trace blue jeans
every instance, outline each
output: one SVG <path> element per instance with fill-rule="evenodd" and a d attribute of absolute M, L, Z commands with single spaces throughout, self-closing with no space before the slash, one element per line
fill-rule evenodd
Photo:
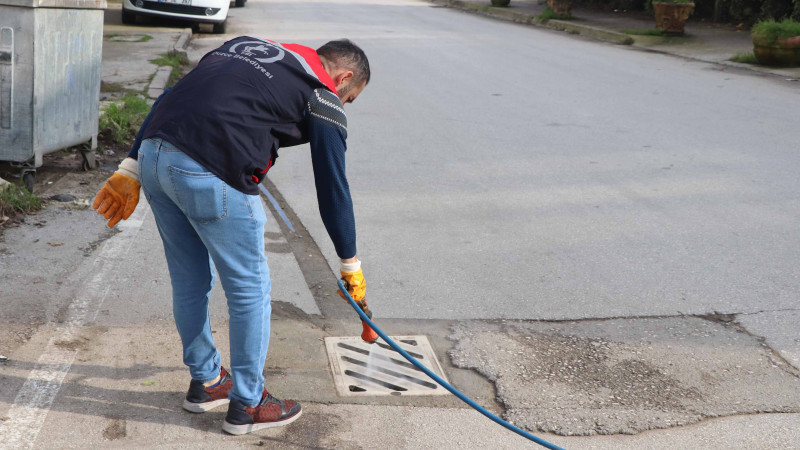
<path fill-rule="evenodd" d="M 271 306 L 269 293 L 271 287 L 265 251 L 264 230 L 266 217 L 259 195 L 247 195 L 231 187 L 168 142 L 155 138 L 143 141 L 138 156 L 141 184 L 154 215 L 163 243 L 173 291 L 173 315 L 182 341 L 184 362 L 189 368 L 193 379 L 203 382 L 214 380 L 220 374 L 220 355 L 214 344 L 211 331 L 208 304 L 211 290 L 215 283 L 215 266 L 225 292 L 229 311 L 230 359 L 234 385 L 229 397 L 251 406 L 259 404 L 264 384 L 263 370 L 269 342 Z"/>

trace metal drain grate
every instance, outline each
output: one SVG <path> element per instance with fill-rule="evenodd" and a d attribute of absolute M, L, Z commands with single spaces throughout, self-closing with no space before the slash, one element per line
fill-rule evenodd
<path fill-rule="evenodd" d="M 359 337 L 325 337 L 325 343 L 337 391 L 341 396 L 420 395 L 448 395 L 448 391 L 442 387 L 381 340 L 374 344 L 367 344 Z M 403 349 L 437 375 L 447 380 L 427 338 L 423 336 L 399 336 L 391 338 Z"/>

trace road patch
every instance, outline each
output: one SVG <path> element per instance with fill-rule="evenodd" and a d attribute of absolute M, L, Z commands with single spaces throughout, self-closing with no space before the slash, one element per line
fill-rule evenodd
<path fill-rule="evenodd" d="M 476 369 L 496 384 L 498 399 L 506 406 L 506 418 L 521 427 L 563 435 L 634 434 L 645 430 L 666 428 L 694 423 L 707 418 L 771 412 L 800 413 L 800 380 L 795 371 L 757 338 L 747 333 L 737 323 L 716 321 L 695 317 L 676 317 L 571 321 L 567 322 L 529 322 L 523 321 L 467 322 L 454 326 L 451 339 L 458 341 L 451 353 L 452 363 L 458 367 Z"/>

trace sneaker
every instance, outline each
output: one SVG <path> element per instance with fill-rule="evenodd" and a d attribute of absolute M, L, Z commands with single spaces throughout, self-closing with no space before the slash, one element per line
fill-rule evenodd
<path fill-rule="evenodd" d="M 256 407 L 248 407 L 243 403 L 235 399 L 230 401 L 228 412 L 222 428 L 225 432 L 236 435 L 244 434 L 262 429 L 287 425 L 299 418 L 302 413 L 301 405 L 294 401 L 280 401 L 264 390 L 261 401 Z"/>
<path fill-rule="evenodd" d="M 202 413 L 223 405 L 229 402 L 228 395 L 233 386 L 233 381 L 231 375 L 221 366 L 219 383 L 213 387 L 205 387 L 202 382 L 192 379 L 189 389 L 183 404 L 183 408 L 188 411 L 195 413 Z"/>

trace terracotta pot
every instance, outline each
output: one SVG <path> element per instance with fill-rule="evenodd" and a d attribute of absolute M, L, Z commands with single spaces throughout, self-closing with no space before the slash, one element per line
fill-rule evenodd
<path fill-rule="evenodd" d="M 567 15 L 571 14 L 572 0 L 547 0 L 547 4 L 554 13 Z"/>
<path fill-rule="evenodd" d="M 783 66 L 800 66 L 800 36 L 785 38 L 779 38 L 773 43 L 768 43 L 764 35 L 753 35 L 754 51 L 755 56 L 759 63 L 766 65 Z"/>
<path fill-rule="evenodd" d="M 509 5 L 510 1 L 511 0 L 491 0 L 491 2 L 492 6 L 499 7 L 505 7 Z"/>
<path fill-rule="evenodd" d="M 672 34 L 683 34 L 685 23 L 696 4 L 692 3 L 656 2 L 652 3 L 654 11 L 656 26 L 659 30 Z"/>

